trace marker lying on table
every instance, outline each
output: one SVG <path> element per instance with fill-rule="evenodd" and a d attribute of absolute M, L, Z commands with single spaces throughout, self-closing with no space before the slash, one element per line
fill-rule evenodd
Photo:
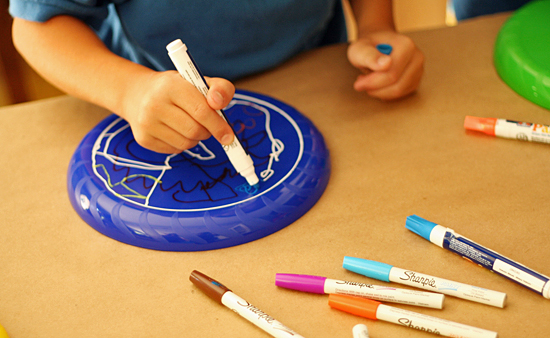
<path fill-rule="evenodd" d="M 441 309 L 443 308 L 444 295 L 436 293 L 417 291 L 360 283 L 330 279 L 323 277 L 306 275 L 288 274 L 282 274 L 278 273 L 276 276 L 276 285 L 280 287 L 301 291 L 322 294 L 345 294 L 383 301 L 390 302 Z"/>
<path fill-rule="evenodd" d="M 426 220 L 416 215 L 407 217 L 406 228 L 435 244 L 439 246 L 455 253 L 481 266 L 510 279 L 540 294 L 545 298 L 550 299 L 550 278 L 495 252 L 460 235 L 455 233 L 453 230 Z"/>
<path fill-rule="evenodd" d="M 502 308 L 506 300 L 506 294 L 501 292 L 486 289 L 420 273 L 391 266 L 391 265 L 374 261 L 359 258 L 349 257 L 344 257 L 343 267 L 348 270 L 373 278 L 389 282 L 394 282 L 445 294 L 468 300 Z"/>
<path fill-rule="evenodd" d="M 330 294 L 329 297 L 329 305 L 333 308 L 338 309 L 356 315 L 376 320 L 381 320 L 397 324 L 438 335 L 453 337 L 472 338 L 495 338 L 499 335 L 495 332 L 486 330 L 430 316 L 385 305 L 373 300 L 345 295 Z"/>
<path fill-rule="evenodd" d="M 167 45 L 168 54 L 181 76 L 192 84 L 206 97 L 209 88 L 201 72 L 189 53 L 185 43 L 184 45 L 179 38 Z M 233 141 L 230 145 L 224 145 L 223 147 L 230 161 L 238 173 L 240 173 L 247 181 L 249 185 L 254 186 L 260 182 L 255 172 L 254 164 L 249 154 L 245 151 L 236 134 Z M 223 110 L 215 110 L 227 123 L 228 121 Z"/>
<path fill-rule="evenodd" d="M 368 329 L 366 325 L 364 324 L 358 324 L 354 326 L 352 330 L 353 336 L 353 338 L 369 338 Z"/>
<path fill-rule="evenodd" d="M 190 278 L 191 282 L 195 285 L 211 298 L 232 310 L 276 338 L 304 338 L 275 319 L 238 296 L 222 284 L 196 270 L 191 273 Z"/>
<path fill-rule="evenodd" d="M 520 122 L 509 120 L 493 118 L 483 118 L 470 116 L 466 116 L 464 123 L 464 128 L 470 130 L 482 132 L 489 135 L 505 138 L 516 139 L 526 141 L 545 143 L 550 143 L 550 126 L 525 122 Z"/>

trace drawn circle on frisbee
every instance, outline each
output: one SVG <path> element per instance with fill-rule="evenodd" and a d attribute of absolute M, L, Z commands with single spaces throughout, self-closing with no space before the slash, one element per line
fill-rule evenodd
<path fill-rule="evenodd" d="M 195 147 L 178 154 L 161 154 L 150 151 L 138 145 L 126 121 L 115 115 L 108 116 L 86 135 L 74 153 L 68 169 L 68 192 L 73 207 L 83 220 L 100 233 L 124 243 L 150 249 L 169 251 L 196 251 L 217 249 L 238 245 L 262 238 L 286 227 L 306 213 L 319 199 L 327 186 L 330 175 L 330 157 L 323 138 L 312 122 L 292 107 L 270 97 L 239 89 L 225 112 L 244 148 L 252 157 L 260 183 L 257 189 L 248 185 L 243 177 L 237 173 L 229 161 L 221 145 L 213 138 L 201 142 Z"/>

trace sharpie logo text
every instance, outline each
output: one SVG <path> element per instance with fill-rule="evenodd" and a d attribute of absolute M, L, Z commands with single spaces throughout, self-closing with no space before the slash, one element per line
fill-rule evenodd
<path fill-rule="evenodd" d="M 339 281 L 335 284 L 344 285 L 356 286 L 360 288 L 365 288 L 374 289 L 374 286 L 370 284 L 361 283 L 345 281 Z"/>
<path fill-rule="evenodd" d="M 405 271 L 404 273 L 406 277 L 400 277 L 401 280 L 408 281 L 422 285 L 424 287 L 429 286 L 427 287 L 437 288 L 435 279 L 433 278 L 429 278 L 416 276 L 415 272 L 411 271 Z"/>
<path fill-rule="evenodd" d="M 248 311 L 252 313 L 257 316 L 258 320 L 264 320 L 274 328 L 272 329 L 283 331 L 293 336 L 297 334 L 292 330 L 276 320 L 272 317 L 264 312 L 253 305 L 246 301 L 242 302 L 238 301 L 237 304 L 243 307 Z"/>
<path fill-rule="evenodd" d="M 427 332 L 432 333 L 437 335 L 441 335 L 441 333 L 435 328 L 431 329 L 423 327 L 424 326 L 415 325 L 412 320 L 411 320 L 407 318 L 399 318 L 398 321 L 401 325 L 406 326 L 410 328 L 416 329 L 418 330 Z"/>
<path fill-rule="evenodd" d="M 250 312 L 256 315 L 259 320 L 265 320 L 267 323 L 272 324 L 275 319 L 264 312 L 253 305 L 245 301 L 245 303 L 237 302 L 237 304 L 243 307 L 249 311 Z"/>

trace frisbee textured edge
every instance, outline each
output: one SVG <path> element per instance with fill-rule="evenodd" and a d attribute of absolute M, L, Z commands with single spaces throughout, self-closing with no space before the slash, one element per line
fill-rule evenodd
<path fill-rule="evenodd" d="M 270 97 L 238 89 L 233 100 L 225 111 L 245 149 L 253 158 L 260 181 L 260 189 L 254 190 L 231 166 L 221 146 L 212 138 L 202 142 L 196 147 L 179 154 L 158 154 L 141 147 L 135 141 L 127 123 L 116 115 L 108 116 L 88 133 L 77 148 L 71 160 L 68 171 L 68 194 L 73 207 L 82 219 L 93 228 L 106 236 L 127 244 L 150 249 L 169 251 L 197 251 L 217 249 L 238 245 L 262 238 L 284 228 L 304 215 L 319 199 L 327 186 L 330 175 L 330 158 L 323 137 L 311 121 L 293 108 Z"/>

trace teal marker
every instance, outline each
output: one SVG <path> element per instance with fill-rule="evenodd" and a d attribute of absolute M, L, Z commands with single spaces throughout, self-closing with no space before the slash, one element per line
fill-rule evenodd
<path fill-rule="evenodd" d="M 359 258 L 345 256 L 343 263 L 343 267 L 348 270 L 368 277 L 388 282 L 398 283 L 434 292 L 441 293 L 460 298 L 493 306 L 503 308 L 507 297 L 505 293 L 486 289 L 479 287 L 437 277 L 410 270 L 401 269 L 385 263 Z"/>

